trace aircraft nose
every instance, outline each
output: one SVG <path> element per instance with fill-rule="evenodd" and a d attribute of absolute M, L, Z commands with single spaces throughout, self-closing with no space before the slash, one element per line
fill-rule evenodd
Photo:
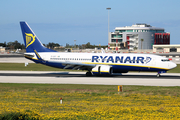
<path fill-rule="evenodd" d="M 177 65 L 173 62 L 171 62 L 169 67 L 171 68 L 169 69 L 172 69 L 176 67 Z"/>

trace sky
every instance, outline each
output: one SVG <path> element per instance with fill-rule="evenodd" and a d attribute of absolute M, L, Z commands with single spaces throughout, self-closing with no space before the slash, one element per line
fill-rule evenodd
<path fill-rule="evenodd" d="M 180 0 L 115 0 L 0 0 L 0 43 L 18 41 L 24 44 L 19 22 L 22 21 L 26 21 L 35 33 L 42 43 L 47 44 L 50 42 L 58 43 L 64 47 L 67 43 L 74 46 L 74 39 L 77 45 L 81 44 L 85 44 L 89 42 L 93 45 L 108 45 L 108 11 L 106 8 L 110 7 L 109 14 L 110 25 L 109 26 L 109 31 L 113 32 L 116 27 L 130 26 L 137 23 L 146 23 L 156 27 L 164 28 L 166 32 L 170 32 L 170 38 L 171 44 L 180 44 L 180 6 Z"/>

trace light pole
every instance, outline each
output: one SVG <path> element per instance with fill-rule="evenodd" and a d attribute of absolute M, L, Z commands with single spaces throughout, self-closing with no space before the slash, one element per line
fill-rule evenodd
<path fill-rule="evenodd" d="M 106 8 L 108 11 L 108 43 L 109 41 L 109 10 L 111 10 L 111 8 Z"/>
<path fill-rule="evenodd" d="M 76 49 L 76 40 L 74 40 L 74 46 Z"/>

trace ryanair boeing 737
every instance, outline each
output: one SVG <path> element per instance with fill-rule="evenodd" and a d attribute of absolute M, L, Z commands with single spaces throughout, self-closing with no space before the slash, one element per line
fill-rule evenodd
<path fill-rule="evenodd" d="M 152 71 L 157 72 L 157 77 L 159 77 L 161 73 L 165 73 L 167 71 L 176 67 L 177 65 L 168 59 L 160 56 L 148 54 L 138 54 L 122 53 L 116 54 L 118 53 L 111 54 L 113 53 L 68 53 L 58 52 L 47 48 L 43 46 L 43 45 L 29 26 L 26 22 L 20 22 L 20 24 L 22 32 L 26 49 L 26 53 L 24 53 L 24 56 L 28 59 L 32 60 L 36 63 L 40 63 L 48 66 L 65 69 L 80 70 L 85 70 L 89 71 L 85 74 L 88 76 L 95 75 L 99 75 L 108 74 L 110 75 L 114 73 L 126 73 L 129 71 Z"/>

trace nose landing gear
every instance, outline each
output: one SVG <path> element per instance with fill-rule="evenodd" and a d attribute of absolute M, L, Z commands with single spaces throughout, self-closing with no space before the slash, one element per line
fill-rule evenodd
<path fill-rule="evenodd" d="M 159 74 L 164 73 L 166 73 L 166 71 L 158 71 L 157 76 L 158 77 L 162 76 Z"/>
<path fill-rule="evenodd" d="M 159 72 L 157 75 L 157 77 L 160 77 L 161 76 Z"/>

